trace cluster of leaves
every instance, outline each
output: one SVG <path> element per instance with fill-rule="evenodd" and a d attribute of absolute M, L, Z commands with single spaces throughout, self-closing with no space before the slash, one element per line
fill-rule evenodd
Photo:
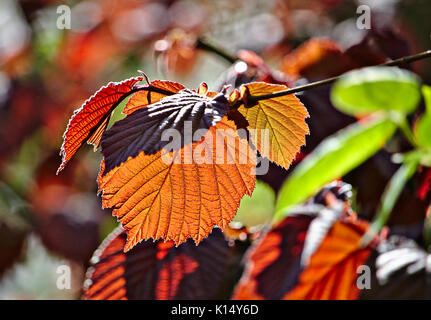
<path fill-rule="evenodd" d="M 270 229 L 255 236 L 253 245 L 245 254 L 245 269 L 231 296 L 225 295 L 234 299 L 327 299 L 390 298 L 396 287 L 406 287 L 405 296 L 411 298 L 428 297 L 429 288 L 424 280 L 427 276 L 427 253 L 412 241 L 389 233 L 389 228 L 383 228 L 404 185 L 420 165 L 429 167 L 431 127 L 428 122 L 430 87 L 422 86 L 427 109 L 416 122 L 414 130 L 409 128 L 406 116 L 417 108 L 421 95 L 419 79 L 412 73 L 398 68 L 374 67 L 347 73 L 333 86 L 332 97 L 335 106 L 344 112 L 361 117 L 360 121 L 327 138 L 295 168 L 280 191 Z M 152 274 L 151 279 L 165 287 L 157 288 L 150 286 L 150 279 L 131 281 L 130 276 L 137 276 L 138 272 L 127 273 L 133 266 L 126 261 L 135 261 L 145 247 L 153 247 L 155 257 L 160 254 L 163 258 L 158 263 L 163 265 L 166 254 L 161 252 L 160 244 L 153 244 L 148 241 L 142 246 L 125 253 L 119 250 L 125 242 L 124 231 L 116 231 L 96 254 L 93 266 L 88 273 L 89 280 L 85 297 L 91 299 L 116 298 L 120 297 L 132 299 L 162 297 L 156 295 L 171 292 L 163 298 L 214 298 L 217 285 L 203 295 L 199 289 L 194 296 L 180 291 L 195 277 L 203 277 L 196 267 L 206 265 L 205 256 L 206 246 L 220 244 L 220 268 L 231 261 L 227 252 L 236 249 L 239 240 L 232 242 L 232 232 L 227 232 L 224 239 L 218 232 L 209 236 L 201 246 L 195 247 L 196 255 L 190 252 L 187 256 L 192 259 L 186 264 L 183 259 L 183 250 L 189 250 L 190 242 L 176 249 L 171 243 L 172 264 L 178 265 L 178 269 L 170 269 L 171 274 L 168 281 L 158 268 L 140 267 L 142 278 Z M 334 182 L 324 187 L 329 182 L 343 176 L 375 153 L 391 139 L 398 127 L 411 142 L 413 149 L 402 155 L 398 154 L 393 157 L 402 164 L 390 182 L 382 197 L 380 208 L 372 224 L 360 218 L 351 209 L 351 186 L 341 182 Z M 373 288 L 358 286 L 358 269 L 367 266 L 373 269 Z M 223 278 L 232 277 L 233 270 L 241 268 L 237 265 L 222 272 L 209 272 L 208 276 L 218 277 L 212 283 L 223 284 Z M 429 227 L 427 222 L 424 230 L 425 244 L 429 247 Z M 207 277 L 194 283 L 204 290 Z M 404 274 L 401 278 L 395 278 L 395 274 Z M 196 268 L 190 271 L 189 266 L 195 264 Z M 297 206 L 312 196 L 304 205 Z M 398 97 L 393 104 L 393 96 Z M 184 278 L 187 273 L 191 274 L 188 278 Z"/>
<path fill-rule="evenodd" d="M 265 124 L 261 110 L 268 111 L 275 131 L 282 130 L 280 146 L 267 154 L 285 167 L 270 162 L 268 174 L 257 177 L 251 199 L 243 196 L 241 179 L 229 181 L 233 166 L 199 168 L 199 174 L 179 166 L 168 169 L 159 161 L 129 183 L 121 177 L 131 178 L 129 170 L 151 160 L 140 155 L 126 159 L 113 181 L 101 170 L 99 182 L 107 182 L 109 199 L 102 199 L 106 208 L 113 204 L 114 214 L 130 227 L 145 220 L 146 213 L 133 215 L 151 203 L 153 194 L 139 203 L 145 191 L 162 190 L 163 198 L 153 198 L 156 205 L 177 205 L 179 213 L 185 201 L 198 205 L 197 189 L 189 190 L 187 197 L 181 197 L 182 184 L 162 184 L 161 177 L 177 178 L 186 171 L 188 185 L 206 184 L 215 171 L 224 183 L 224 197 L 218 197 L 215 185 L 204 189 L 203 211 L 221 212 L 222 218 L 203 219 L 201 233 L 193 235 L 201 241 L 197 248 L 185 230 L 179 247 L 169 239 L 162 250 L 163 240 L 144 240 L 124 254 L 128 230 L 123 230 L 112 258 L 129 256 L 127 264 L 120 259 L 116 267 L 106 258 L 116 275 L 108 279 L 98 268 L 97 257 L 85 283 L 87 298 L 226 298 L 239 297 L 240 287 L 234 288 L 245 266 L 246 271 L 240 282 L 241 286 L 255 274 L 249 258 L 256 246 L 292 212 L 301 215 L 295 206 L 311 196 L 334 177 L 350 183 L 353 189 L 352 207 L 362 219 L 371 220 L 376 212 L 393 213 L 372 224 L 375 231 L 387 218 L 392 235 L 383 241 L 375 239 L 367 263 L 372 269 L 373 290 L 360 292 L 360 298 L 389 297 L 426 297 L 426 261 L 430 230 L 423 228 L 426 208 L 430 201 L 431 169 L 426 167 L 426 134 L 425 105 L 404 112 L 412 130 L 391 112 L 397 120 L 393 134 L 380 127 L 394 127 L 385 120 L 371 127 L 381 145 L 368 144 L 371 135 L 361 135 L 364 139 L 353 139 L 357 147 L 325 158 L 322 166 L 307 178 L 306 190 L 302 191 L 302 180 L 275 202 L 274 198 L 286 179 L 327 137 L 357 121 L 358 133 L 371 113 L 334 108 L 330 98 L 330 86 L 319 87 L 296 95 L 311 116 L 306 120 L 311 134 L 289 167 L 291 154 L 296 152 L 288 143 L 293 137 L 271 117 L 291 123 L 261 99 L 262 108 L 247 108 L 243 97 L 267 94 L 270 90 L 241 93 L 241 85 L 263 81 L 276 91 L 337 75 L 355 68 L 378 64 L 401 57 L 428 46 L 429 20 L 419 14 L 430 9 L 426 2 L 414 6 L 398 2 L 389 2 L 373 9 L 372 29 L 351 33 L 352 18 L 357 6 L 349 1 L 191 1 L 175 0 L 164 2 L 126 0 L 74 1 L 69 4 L 72 10 L 72 30 L 60 30 L 55 27 L 57 0 L 14 1 L 4 0 L 0 6 L 5 18 L 1 23 L 0 41 L 5 49 L 0 52 L 0 175 L 0 298 L 77 298 L 89 258 L 100 243 L 117 225 L 109 208 L 102 210 L 94 181 L 101 166 L 99 156 L 88 149 L 79 151 L 80 161 L 70 161 L 66 170 L 57 177 L 58 151 L 67 115 L 108 79 L 125 79 L 142 67 L 153 79 L 173 79 L 195 89 L 203 78 L 219 94 L 227 84 L 237 89 L 236 97 L 226 93 L 228 111 L 220 121 L 200 122 L 204 129 L 228 122 L 238 129 Z M 121 136 L 121 130 L 137 121 L 153 134 L 158 131 L 143 124 L 150 114 L 142 111 L 132 117 L 145 102 L 135 101 L 138 107 L 126 111 L 123 107 L 137 97 L 142 82 L 123 86 L 110 85 L 106 98 L 118 101 L 118 111 L 125 110 L 128 119 L 108 141 L 121 138 L 120 148 L 108 142 L 104 145 L 112 151 L 111 164 L 121 160 L 123 147 L 130 142 Z M 103 147 L 103 133 L 125 114 L 106 110 L 102 98 L 96 103 L 101 109 L 81 116 L 84 140 Z M 269 246 L 270 259 L 283 275 L 286 254 L 300 251 L 303 232 L 297 240 L 285 242 L 284 246 Z M 72 265 L 74 288 L 65 295 L 55 288 L 55 267 L 61 263 Z M 293 282 L 274 296 L 260 288 L 273 285 L 273 277 L 258 277 L 258 298 L 292 297 L 287 294 L 300 282 Z M 146 275 L 147 263 L 133 263 L 136 250 L 143 253 L 163 251 L 151 263 L 155 271 Z M 155 221 L 158 209 L 153 206 L 147 232 L 171 232 L 165 220 Z M 32 252 L 33 232 L 43 241 L 36 246 L 63 259 L 37 258 Z M 152 151 L 164 146 L 149 140 L 147 146 L 136 140 L 128 152 L 134 153 L 141 148 Z M 252 147 L 251 155 L 255 154 L 259 135 L 244 137 L 239 135 L 237 142 Z M 181 288 L 197 288 L 208 276 L 217 286 L 186 294 Z M 415 72 L 428 82 L 430 73 L 425 61 L 413 65 Z M 379 198 L 401 163 L 406 164 L 391 184 L 384 204 Z M 194 101 L 215 98 L 202 88 L 191 94 Z M 216 264 L 206 261 L 205 245 L 219 253 Z M 295 280 L 307 265 L 305 261 L 296 269 L 284 274 Z M 140 187 L 142 175 L 148 183 L 128 202 L 131 189 Z M 149 96 L 152 105 L 167 95 L 152 90 Z M 213 224 L 224 225 L 223 238 L 217 227 L 206 239 L 204 230 L 210 230 Z M 43 270 L 43 281 L 27 281 L 36 270 Z M 223 103 L 204 101 L 207 106 L 217 106 L 218 116 L 224 113 Z M 206 144 L 178 152 L 186 156 L 188 150 L 209 150 Z M 198 228 L 195 220 L 189 215 L 184 217 L 194 231 Z M 177 228 L 183 216 L 168 216 Z M 339 220 L 355 220 L 345 209 Z M 244 177 L 255 179 L 249 171 L 256 165 L 251 161 Z M 153 294 L 138 294 L 136 289 L 148 288 Z M 341 133 L 327 147 L 345 139 Z M 323 34 L 340 42 L 314 37 Z M 236 55 L 228 54 L 218 46 L 224 46 Z M 346 159 L 339 172 L 333 169 Z M 253 296 L 253 288 L 241 290 Z M 91 117 L 98 117 L 98 123 L 93 126 Z M 140 133 L 129 128 L 137 140 Z M 313 201 L 329 207 L 315 196 Z M 350 272 L 347 282 L 357 277 Z M 234 208 L 221 211 L 233 202 Z M 150 179 L 157 171 L 159 180 Z M 128 211 L 135 203 L 138 210 Z M 116 288 L 124 291 L 113 296 Z M 237 214 L 232 218 L 241 197 Z M 13 271 L 2 273 L 13 265 Z M 148 156 L 156 160 L 156 152 Z M 186 88 L 179 86 L 172 93 Z M 226 144 L 226 151 L 235 151 Z M 403 187 L 398 183 L 408 179 Z"/>
<path fill-rule="evenodd" d="M 215 225 L 225 228 L 232 219 L 244 194 L 252 195 L 255 182 L 254 167 L 256 163 L 256 149 L 263 155 L 287 169 L 305 140 L 308 129 L 304 119 L 309 115 L 297 97 L 291 95 L 251 102 L 256 97 L 280 91 L 288 87 L 260 82 L 246 84 L 227 95 L 224 89 L 221 93 L 207 92 L 207 86 L 204 82 L 195 93 L 177 83 L 157 80 L 142 86 L 135 85 L 145 77 L 137 77 L 103 87 L 74 114 L 64 135 L 64 141 L 61 151 L 63 160 L 58 172 L 62 170 L 66 164 L 85 141 L 97 147 L 101 145 L 104 157 L 98 179 L 104 207 L 114 207 L 113 215 L 118 217 L 128 234 L 125 252 L 142 240 L 155 239 L 174 240 L 178 246 L 189 238 L 193 238 L 197 244 L 209 234 Z M 164 130 L 176 129 L 183 135 L 180 149 L 166 150 L 161 138 Z M 128 115 L 106 130 L 111 114 L 121 101 L 133 93 L 122 112 Z M 189 142 L 184 134 L 185 121 L 191 121 L 193 134 L 202 129 L 207 131 Z M 254 134 L 248 134 L 251 144 L 249 149 L 246 137 L 241 138 L 235 131 L 245 123 L 246 129 L 253 129 Z M 205 153 L 203 163 L 197 163 L 194 158 L 190 164 L 186 160 L 197 151 Z M 263 146 L 262 135 L 263 130 L 269 130 L 269 146 Z M 167 164 L 163 157 L 168 151 L 173 159 Z M 240 163 L 241 151 L 246 157 L 246 163 Z"/>

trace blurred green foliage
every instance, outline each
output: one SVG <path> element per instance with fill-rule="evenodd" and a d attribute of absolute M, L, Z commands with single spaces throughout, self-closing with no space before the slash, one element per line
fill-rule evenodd
<path fill-rule="evenodd" d="M 263 182 L 257 180 L 255 188 L 251 197 L 246 196 L 242 198 L 239 209 L 233 220 L 235 222 L 239 222 L 243 225 L 249 228 L 254 227 L 268 223 L 271 219 L 274 212 L 275 200 L 275 192 L 270 186 Z"/>
<path fill-rule="evenodd" d="M 355 116 L 361 116 L 369 114 L 376 111 L 391 110 L 406 114 L 412 113 L 416 109 L 420 99 L 419 80 L 417 76 L 411 72 L 394 67 L 371 67 L 363 69 L 351 71 L 343 75 L 339 81 L 334 85 L 331 94 L 331 99 L 334 106 L 343 112 Z"/>

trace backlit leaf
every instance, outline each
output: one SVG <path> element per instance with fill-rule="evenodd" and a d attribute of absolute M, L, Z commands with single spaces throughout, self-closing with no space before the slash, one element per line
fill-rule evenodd
<path fill-rule="evenodd" d="M 317 249 L 335 220 L 350 215 L 350 205 L 346 199 L 350 185 L 339 182 L 324 187 L 318 194 L 305 204 L 297 208 L 294 214 L 287 216 L 277 225 L 270 230 L 252 247 L 247 255 L 245 263 L 245 270 L 234 292 L 233 299 L 281 299 L 298 284 L 300 274 L 310 257 Z"/>
<path fill-rule="evenodd" d="M 336 82 L 331 91 L 331 100 L 335 107 L 348 114 L 360 116 L 369 114 L 376 111 L 383 110 L 392 110 L 406 114 L 413 112 L 416 108 L 420 100 L 419 79 L 414 73 L 394 67 L 369 67 L 362 69 L 356 70 L 349 72 L 344 75 Z"/>
<path fill-rule="evenodd" d="M 178 245 L 192 237 L 197 244 L 207 236 L 215 225 L 225 228 L 232 219 L 244 194 L 251 195 L 255 182 L 255 155 L 249 147 L 247 140 L 239 137 L 234 123 L 225 117 L 211 127 L 199 142 L 189 144 L 180 149 L 169 152 L 162 150 L 150 156 L 141 151 L 135 158 L 130 158 L 119 166 L 103 175 L 99 175 L 99 190 L 103 192 L 103 207 L 114 207 L 113 215 L 117 217 L 127 231 L 128 235 L 125 251 L 129 250 L 137 243 L 148 238 L 172 240 Z M 197 154 L 202 157 L 200 163 L 194 160 Z"/>
<path fill-rule="evenodd" d="M 416 140 L 419 145 L 426 148 L 431 148 L 431 87 L 424 85 L 422 87 L 422 91 L 424 98 L 426 107 L 426 111 L 420 118 L 415 126 L 415 130 Z"/>
<path fill-rule="evenodd" d="M 422 146 L 426 148 L 431 148 L 431 113 L 424 113 L 418 121 L 415 130 L 416 142 L 417 140 L 418 145 Z"/>
<path fill-rule="evenodd" d="M 92 259 L 92 266 L 88 269 L 85 284 L 84 298 L 94 300 L 145 299 L 211 299 L 215 297 L 228 273 L 229 262 L 233 249 L 228 243 L 219 229 L 215 229 L 198 247 L 190 240 L 176 248 L 174 242 L 152 241 L 147 241 L 140 244 L 127 253 L 122 252 L 126 241 L 127 234 L 120 226 L 106 239 L 95 253 Z"/>
<path fill-rule="evenodd" d="M 103 135 L 101 143 L 106 167 L 104 171 L 108 171 L 126 161 L 130 157 L 135 157 L 142 151 L 147 155 L 154 154 L 173 141 L 169 139 L 163 139 L 163 134 L 169 134 L 168 130 L 174 129 L 181 135 L 173 137 L 175 146 L 173 149 L 177 149 L 189 143 L 199 141 L 205 131 L 210 127 L 215 125 L 226 113 L 228 109 L 228 102 L 223 93 L 219 93 L 216 97 L 212 98 L 196 93 L 188 89 L 183 89 L 177 93 L 163 98 L 157 102 L 135 111 L 116 123 Z"/>
<path fill-rule="evenodd" d="M 123 113 L 127 115 L 150 104 L 157 102 L 168 95 L 167 93 L 174 94 L 181 90 L 186 88 L 180 84 L 175 82 L 159 80 L 154 80 L 149 85 L 154 88 L 160 89 L 164 91 L 150 91 L 145 90 L 136 92 L 129 100 L 124 108 Z M 166 91 L 165 93 L 162 92 Z"/>
<path fill-rule="evenodd" d="M 329 39 L 323 38 L 312 38 L 302 44 L 283 58 L 281 70 L 290 76 L 296 78 L 303 77 L 315 80 L 338 75 L 346 71 L 354 65 L 350 58 L 345 54 L 340 46 L 335 42 Z"/>
<path fill-rule="evenodd" d="M 280 299 L 290 290 L 294 288 L 298 281 L 298 277 L 301 269 L 301 256 L 308 228 L 315 216 L 311 215 L 293 215 L 286 218 L 277 226 L 264 235 L 248 254 L 246 262 L 246 268 L 243 275 L 234 292 L 233 299 L 242 300 L 269 299 Z"/>
<path fill-rule="evenodd" d="M 242 105 L 238 110 L 245 117 L 249 124 L 250 136 L 253 143 L 262 156 L 268 157 L 272 161 L 285 168 L 288 169 L 292 161 L 300 150 L 300 147 L 305 144 L 305 136 L 310 132 L 304 119 L 309 116 L 307 111 L 301 102 L 293 94 L 285 96 L 262 100 L 258 102 L 256 106 L 250 106 Z M 247 100 L 247 95 L 258 96 L 280 91 L 288 89 L 283 85 L 274 85 L 261 82 L 246 84 L 241 88 L 246 88 L 244 99 Z"/>
<path fill-rule="evenodd" d="M 62 162 L 56 173 L 59 173 L 85 141 L 87 141 L 97 146 L 104 130 L 105 130 L 112 112 L 119 103 L 131 93 L 135 84 L 145 78 L 137 77 L 116 83 L 112 82 L 98 91 L 83 104 L 80 109 L 76 110 L 70 120 L 64 135 L 64 139 L 60 153 L 62 157 Z"/>
<path fill-rule="evenodd" d="M 311 257 L 308 264 L 300 276 L 298 285 L 284 297 L 284 299 L 331 300 L 336 300 L 357 299 L 360 291 L 356 282 L 358 275 L 357 270 L 359 266 L 364 265 L 372 251 L 371 247 L 361 248 L 361 239 L 369 227 L 368 222 L 357 220 L 340 220 L 335 222 L 325 237 L 317 250 Z"/>

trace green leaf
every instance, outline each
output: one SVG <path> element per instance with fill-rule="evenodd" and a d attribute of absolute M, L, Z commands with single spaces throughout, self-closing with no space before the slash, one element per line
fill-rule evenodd
<path fill-rule="evenodd" d="M 247 227 L 252 227 L 268 223 L 271 219 L 274 212 L 275 202 L 275 192 L 270 186 L 263 182 L 257 180 L 256 183 L 255 188 L 251 197 L 243 197 L 240 204 L 239 208 L 233 222 L 239 222 L 243 225 Z"/>
<path fill-rule="evenodd" d="M 426 148 L 431 148 L 431 87 L 423 85 L 422 87 L 422 91 L 424 98 L 426 107 L 426 111 L 421 117 L 418 121 L 415 127 L 415 131 L 416 141 L 419 146 Z"/>
<path fill-rule="evenodd" d="M 422 147 L 431 148 L 431 114 L 427 113 L 425 113 L 419 120 L 417 123 L 415 132 L 417 144 Z"/>
<path fill-rule="evenodd" d="M 418 165 L 418 161 L 409 161 L 402 165 L 392 177 L 385 190 L 382 196 L 380 206 L 374 219 L 372 223 L 372 229 L 377 232 L 385 225 L 394 206 L 406 183 L 415 172 Z"/>
<path fill-rule="evenodd" d="M 426 109 L 426 112 L 430 114 L 431 112 L 431 87 L 427 85 L 423 85 L 421 89 L 422 89 L 422 93 L 424 97 Z"/>
<path fill-rule="evenodd" d="M 277 221 L 283 218 L 293 206 L 306 200 L 326 184 L 336 179 L 341 177 L 370 157 L 383 147 L 387 140 L 391 138 L 394 133 L 397 126 L 389 117 L 376 115 L 365 120 L 351 125 L 340 131 L 334 135 L 327 138 L 309 155 L 297 166 L 284 184 L 279 194 L 274 220 Z"/>
<path fill-rule="evenodd" d="M 358 116 L 366 115 L 379 110 L 393 110 L 405 114 L 409 114 L 415 110 L 420 100 L 420 81 L 418 77 L 410 71 L 404 70 L 394 67 L 371 67 L 349 72 L 342 76 L 334 85 L 331 92 L 331 100 L 335 107 L 341 111 L 348 114 Z"/>

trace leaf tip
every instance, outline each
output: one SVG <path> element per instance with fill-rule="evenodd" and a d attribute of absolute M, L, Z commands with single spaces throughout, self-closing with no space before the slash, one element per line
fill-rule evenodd
<path fill-rule="evenodd" d="M 199 86 L 198 90 L 198 94 L 206 96 L 205 95 L 207 94 L 208 90 L 208 86 L 205 82 L 201 82 L 201 84 Z"/>

